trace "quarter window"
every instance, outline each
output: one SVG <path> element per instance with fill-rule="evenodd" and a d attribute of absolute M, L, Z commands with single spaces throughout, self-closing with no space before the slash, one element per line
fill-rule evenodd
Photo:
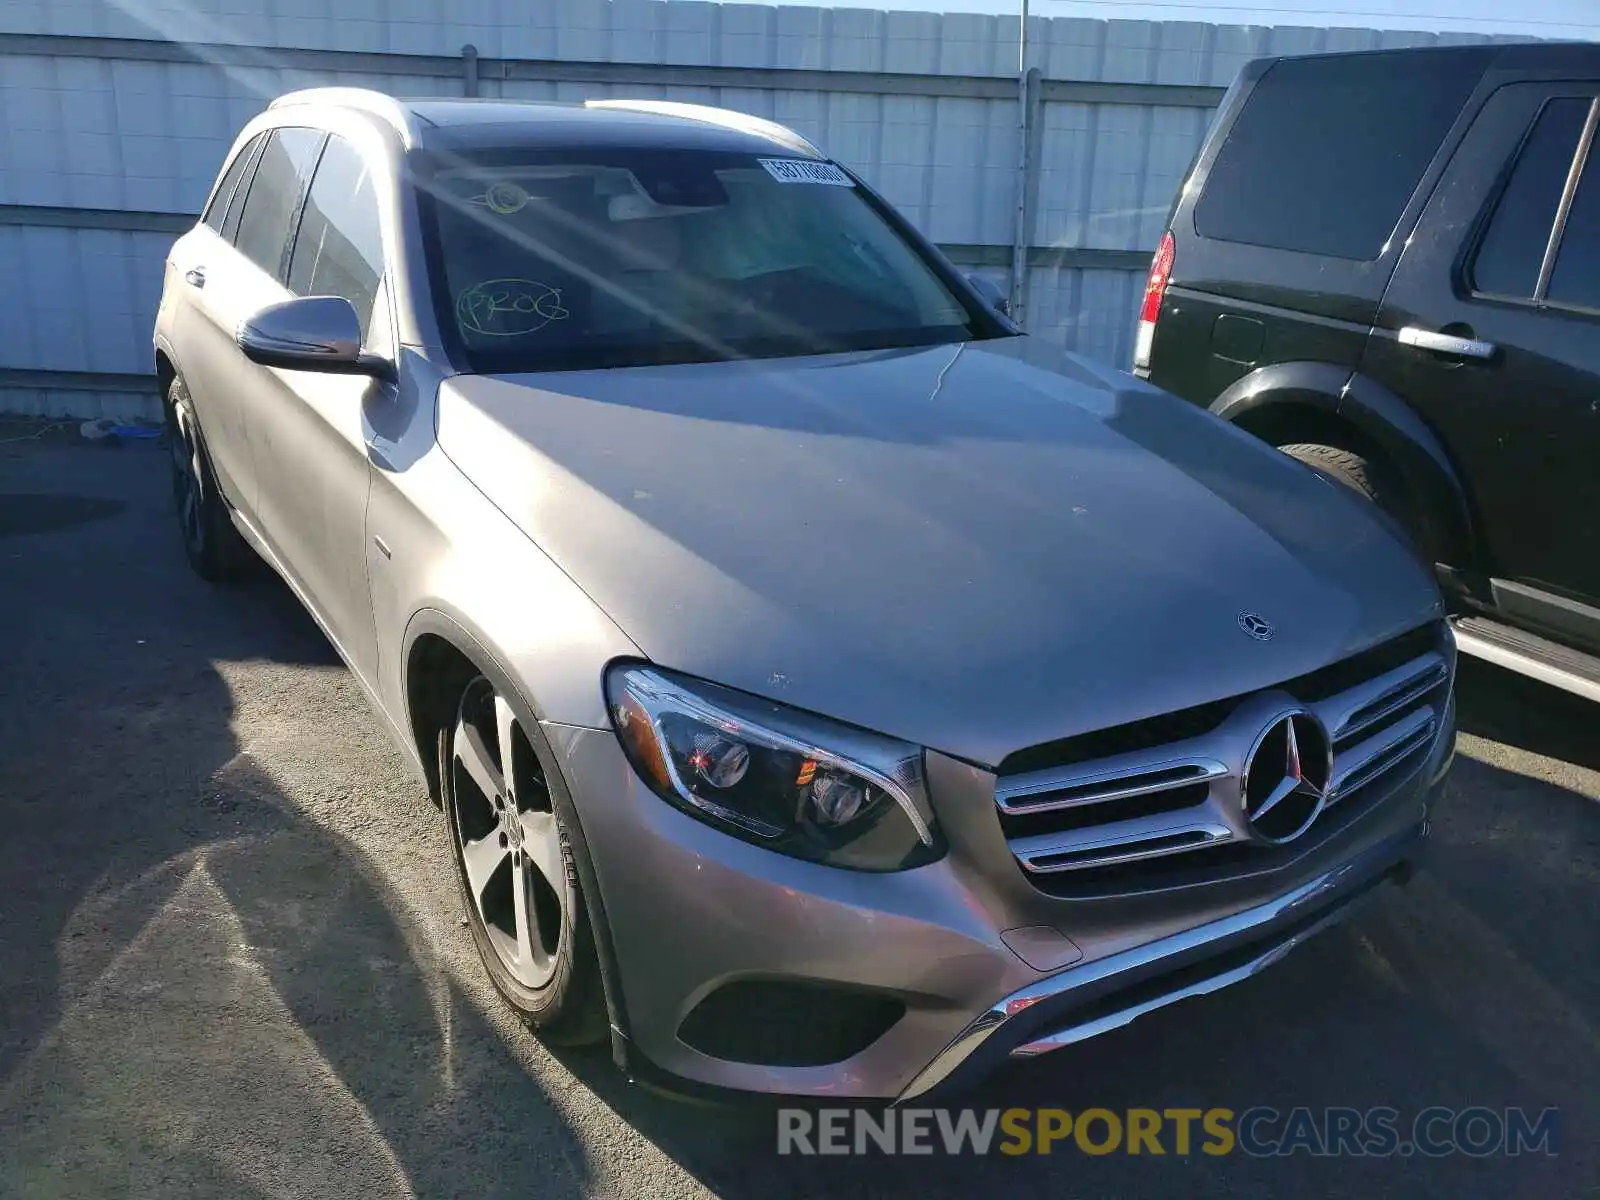
<path fill-rule="evenodd" d="M 280 128 L 273 131 L 264 149 L 249 189 L 239 226 L 236 245 L 243 254 L 270 275 L 279 276 L 292 221 L 325 135 L 317 131 L 303 128 Z"/>
<path fill-rule="evenodd" d="M 356 308 L 364 335 L 368 332 L 384 263 L 380 221 L 372 177 L 359 154 L 347 141 L 331 136 L 316 170 L 297 235 L 288 277 L 288 288 L 298 295 L 330 295 L 344 297 Z"/>
<path fill-rule="evenodd" d="M 1546 299 L 1551 304 L 1600 310 L 1600 150 L 1592 147 L 1564 229 Z"/>
<path fill-rule="evenodd" d="M 221 229 L 221 236 L 231 244 L 235 243 L 247 196 L 256 168 L 259 163 L 263 149 L 267 141 L 267 135 L 259 135 L 251 148 L 248 165 L 239 181 L 231 202 L 228 207 Z"/>
<path fill-rule="evenodd" d="M 1408 202 L 1481 73 L 1482 63 L 1455 54 L 1415 51 L 1310 57 L 1279 61 L 1257 82 L 1214 161 L 1195 211 L 1195 230 L 1201 237 L 1355 260 L 1375 260 L 1385 248 Z"/>
<path fill-rule="evenodd" d="M 262 136 L 258 134 L 238 152 L 226 169 L 203 215 L 203 222 L 220 233 L 223 228 L 230 201 L 254 154 Z"/>
<path fill-rule="evenodd" d="M 1532 298 L 1577 144 L 1591 103 L 1588 99 L 1554 99 L 1546 105 L 1522 147 L 1477 252 L 1472 269 L 1472 284 L 1478 292 L 1521 299 Z"/>

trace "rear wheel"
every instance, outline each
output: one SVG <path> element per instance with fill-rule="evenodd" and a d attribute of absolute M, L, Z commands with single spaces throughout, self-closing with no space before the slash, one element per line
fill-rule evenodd
<path fill-rule="evenodd" d="M 211 583 L 237 579 L 249 566 L 253 554 L 233 523 L 218 484 L 192 404 L 180 376 L 174 379 L 168 390 L 166 406 L 166 437 L 169 448 L 173 499 L 185 556 L 194 572 Z"/>
<path fill-rule="evenodd" d="M 1414 546 L 1420 547 L 1421 541 L 1414 509 L 1403 486 L 1384 463 L 1366 457 L 1358 453 L 1329 445 L 1310 443 L 1294 443 L 1278 447 L 1282 452 L 1304 463 L 1328 478 L 1356 492 L 1379 507 L 1399 525 Z"/>
<path fill-rule="evenodd" d="M 441 784 L 459 881 L 474 942 L 496 989 L 551 1044 L 580 1045 L 599 1041 L 607 1031 L 597 958 L 566 830 L 555 807 L 544 768 L 512 708 L 487 677 L 479 676 L 464 689 L 453 726 L 441 733 Z"/>

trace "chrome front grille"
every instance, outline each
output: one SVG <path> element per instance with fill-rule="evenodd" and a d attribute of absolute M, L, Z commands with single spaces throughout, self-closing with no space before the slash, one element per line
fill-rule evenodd
<path fill-rule="evenodd" d="M 1310 708 L 1330 730 L 1334 753 L 1334 775 L 1330 788 L 1330 805 L 1382 779 L 1414 753 L 1429 745 L 1442 717 L 1450 671 L 1443 648 L 1435 648 L 1402 665 Z"/>
<path fill-rule="evenodd" d="M 1154 890 L 1264 867 L 1316 845 L 1410 777 L 1432 745 L 1448 704 L 1452 651 L 1443 628 L 1430 626 L 1277 687 L 1160 719 L 1055 743 L 1055 749 L 1079 752 L 1077 759 L 1039 766 L 1042 747 L 1013 756 L 1002 766 L 995 793 L 1001 828 L 1019 865 L 1038 887 L 1062 895 Z M 1308 712 L 1326 732 L 1332 757 L 1322 813 L 1303 835 L 1285 845 L 1267 845 L 1254 835 L 1245 812 L 1243 781 L 1247 757 L 1266 727 L 1287 712 Z M 1152 744 L 1151 731 L 1183 730 L 1181 739 Z"/>
<path fill-rule="evenodd" d="M 1012 852 L 1026 871 L 1040 873 L 1110 865 L 1187 850 L 1229 839 L 1231 831 L 1212 814 L 1208 801 L 1213 782 L 1229 777 L 1229 766 L 1221 760 L 1198 755 L 1165 757 L 1152 763 L 1150 752 L 1133 752 L 1064 769 L 1045 769 L 1001 781 L 995 793 Z"/>

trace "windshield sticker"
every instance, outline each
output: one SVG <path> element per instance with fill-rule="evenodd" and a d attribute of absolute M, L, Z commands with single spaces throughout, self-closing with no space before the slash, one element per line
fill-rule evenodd
<path fill-rule="evenodd" d="M 456 315 L 459 326 L 466 333 L 494 337 L 520 337 L 536 332 L 552 322 L 565 319 L 571 314 L 562 304 L 560 289 L 532 280 L 507 278 L 486 281 L 463 291 L 456 301 Z"/>
<path fill-rule="evenodd" d="M 772 178 L 782 183 L 809 183 L 833 186 L 854 187 L 854 182 L 841 168 L 830 162 L 798 159 L 774 159 L 762 158 L 758 160 Z"/>
<path fill-rule="evenodd" d="M 530 200 L 529 194 L 516 183 L 508 181 L 497 181 L 489 186 L 483 194 L 469 198 L 469 202 L 483 206 L 500 215 L 511 215 L 521 211 Z"/>

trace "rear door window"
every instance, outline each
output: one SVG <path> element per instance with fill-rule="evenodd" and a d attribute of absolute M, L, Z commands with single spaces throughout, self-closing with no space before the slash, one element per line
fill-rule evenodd
<path fill-rule="evenodd" d="M 1471 273 L 1473 288 L 1480 293 L 1520 299 L 1533 298 L 1555 218 L 1591 102 L 1585 99 L 1563 98 L 1550 101 L 1544 108 L 1520 150 L 1473 261 Z M 1591 194 L 1600 189 L 1591 185 Z"/>
<path fill-rule="evenodd" d="M 248 192 L 235 243 L 242 253 L 268 274 L 279 278 L 286 245 L 293 220 L 325 135 L 317 130 L 287 127 L 274 130 L 265 146 Z"/>
<path fill-rule="evenodd" d="M 380 218 L 371 176 L 358 152 L 342 138 L 331 136 L 319 163 L 299 226 L 288 277 L 288 288 L 298 295 L 333 295 L 349 300 L 360 317 L 363 334 L 367 333 L 384 266 Z"/>
<path fill-rule="evenodd" d="M 1408 202 L 1482 72 L 1478 58 L 1413 53 L 1404 56 L 1384 53 L 1287 59 L 1272 66 L 1254 87 L 1210 170 L 1195 212 L 1195 229 L 1202 237 L 1363 261 L 1379 257 Z"/>

